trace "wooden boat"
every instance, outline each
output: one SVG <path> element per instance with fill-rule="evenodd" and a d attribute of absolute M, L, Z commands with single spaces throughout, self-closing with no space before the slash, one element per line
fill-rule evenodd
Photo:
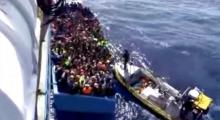
<path fill-rule="evenodd" d="M 212 102 L 212 99 L 203 93 L 202 91 L 195 87 L 196 88 L 188 88 L 182 93 L 170 85 L 162 79 L 158 77 L 155 77 L 150 70 L 140 68 L 134 65 L 132 65 L 128 64 L 126 70 L 124 70 L 124 64 L 120 63 L 116 63 L 114 69 L 114 74 L 116 78 L 133 96 L 147 108 L 152 111 L 155 115 L 163 119 L 170 120 L 197 120 L 201 119 L 203 115 L 208 113 L 209 108 Z"/>

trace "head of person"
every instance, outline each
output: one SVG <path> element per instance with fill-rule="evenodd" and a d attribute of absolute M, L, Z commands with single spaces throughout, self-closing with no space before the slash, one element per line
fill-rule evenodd
<path fill-rule="evenodd" d="M 94 88 L 99 88 L 99 85 L 96 81 L 94 84 Z"/>

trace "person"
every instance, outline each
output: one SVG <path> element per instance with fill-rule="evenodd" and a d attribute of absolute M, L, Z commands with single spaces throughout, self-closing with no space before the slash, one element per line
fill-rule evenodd
<path fill-rule="evenodd" d="M 85 75 L 81 75 L 79 79 L 80 86 L 82 87 L 85 83 L 86 82 L 85 79 Z"/>
<path fill-rule="evenodd" d="M 71 57 L 69 55 L 68 58 L 64 61 L 64 65 L 66 68 L 70 68 L 71 64 Z"/>
<path fill-rule="evenodd" d="M 67 80 L 68 88 L 67 88 L 69 92 L 69 93 L 74 94 L 78 92 L 79 86 L 78 82 L 74 80 L 74 76 L 72 75 L 70 75 Z"/>
<path fill-rule="evenodd" d="M 100 96 L 101 94 L 101 90 L 100 86 L 96 81 L 93 86 L 95 86 L 93 88 L 94 90 L 93 91 L 95 96 Z"/>
<path fill-rule="evenodd" d="M 84 93 L 82 94 L 89 95 L 92 93 L 92 88 L 89 84 L 85 84 L 85 87 L 84 85 L 82 92 Z"/>
<path fill-rule="evenodd" d="M 180 117 L 183 119 L 185 119 L 188 114 L 193 110 L 193 105 L 192 98 L 190 96 L 186 95 L 182 97 L 183 102 L 182 106 L 180 110 Z"/>
<path fill-rule="evenodd" d="M 124 60 L 124 70 L 127 70 L 127 63 L 128 63 L 130 58 L 130 54 L 129 54 L 128 50 L 125 49 L 124 52 L 123 56 Z"/>

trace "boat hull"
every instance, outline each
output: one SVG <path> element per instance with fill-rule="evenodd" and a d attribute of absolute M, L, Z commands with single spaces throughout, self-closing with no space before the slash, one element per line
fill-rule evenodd
<path fill-rule="evenodd" d="M 54 105 L 56 113 L 56 118 L 59 120 L 65 120 L 76 119 L 85 120 L 98 119 L 113 120 L 114 118 L 115 105 L 115 101 L 114 99 L 94 97 L 90 96 L 78 95 L 72 95 L 60 93 L 54 95 Z"/>
<path fill-rule="evenodd" d="M 114 115 L 116 100 L 113 98 L 115 97 L 103 97 L 89 96 L 77 94 L 72 94 L 64 93 L 59 91 L 57 81 L 56 83 L 55 71 L 55 67 L 53 67 L 52 70 L 52 81 L 51 81 L 53 84 L 52 89 L 55 113 L 56 115 L 56 119 L 61 120 L 69 120 L 76 119 L 84 120 L 99 119 L 112 120 L 114 119 Z"/>
<path fill-rule="evenodd" d="M 142 98 L 136 93 L 135 92 L 128 84 L 125 79 L 116 68 L 114 71 L 114 75 L 115 77 L 119 82 L 128 92 L 132 94 L 132 95 L 138 102 L 139 104 L 140 102 L 140 105 L 147 109 L 151 112 L 155 114 L 158 117 L 162 119 L 169 120 L 181 120 L 178 118 L 172 118 L 168 113 L 167 115 L 166 111 L 161 109 L 149 101 L 146 100 Z"/>

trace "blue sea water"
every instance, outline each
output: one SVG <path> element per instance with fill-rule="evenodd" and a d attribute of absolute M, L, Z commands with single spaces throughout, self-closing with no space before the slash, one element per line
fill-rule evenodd
<path fill-rule="evenodd" d="M 169 83 L 181 91 L 185 90 L 188 86 L 197 86 L 202 89 L 210 96 L 214 99 L 214 104 L 210 110 L 210 113 L 206 119 L 213 120 L 220 120 L 220 0 L 85 0 L 84 4 L 92 9 L 96 13 L 104 28 L 106 35 L 113 44 L 120 45 L 124 48 L 128 49 L 131 52 L 134 59 L 138 60 L 142 66 L 149 66 L 157 75 L 165 77 Z M 118 119 L 140 119 L 155 120 L 156 118 L 138 105 L 127 100 L 122 106 L 118 105 L 121 112 L 120 114 L 116 115 Z"/>

